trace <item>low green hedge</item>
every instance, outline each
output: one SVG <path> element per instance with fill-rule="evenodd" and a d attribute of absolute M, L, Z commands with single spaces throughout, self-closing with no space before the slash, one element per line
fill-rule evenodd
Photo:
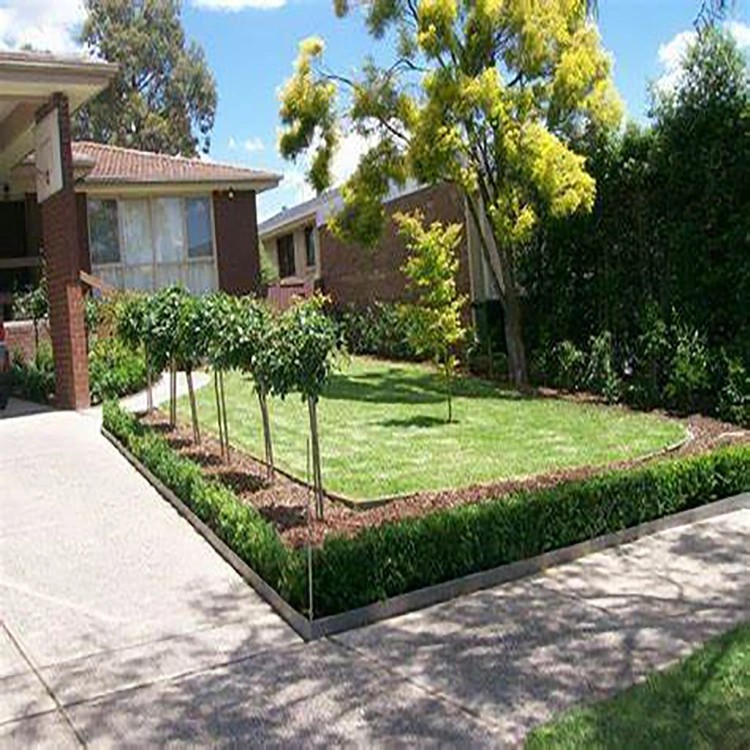
<path fill-rule="evenodd" d="M 549 489 L 524 491 L 484 504 L 459 507 L 364 530 L 352 538 L 328 538 L 313 554 L 315 615 L 319 617 L 339 613 L 414 590 L 554 550 L 750 490 L 750 445 L 722 448 L 710 454 L 659 463 L 647 468 L 612 472 L 583 481 L 570 481 Z M 305 561 L 303 552 L 286 548 L 273 527 L 254 510 L 241 504 L 230 490 L 203 477 L 199 466 L 171 451 L 163 439 L 149 432 L 113 404 L 105 405 L 103 424 L 231 546 L 233 550 L 300 612 L 306 602 Z"/>
<path fill-rule="evenodd" d="M 305 564 L 303 552 L 286 547 L 274 528 L 253 508 L 242 504 L 231 490 L 219 483 L 206 478 L 197 464 L 178 455 L 161 436 L 146 429 L 131 415 L 123 411 L 115 401 L 105 403 L 103 410 L 103 426 L 115 437 L 159 479 L 167 486 L 245 562 L 295 608 L 302 611 L 304 607 L 306 587 Z"/>

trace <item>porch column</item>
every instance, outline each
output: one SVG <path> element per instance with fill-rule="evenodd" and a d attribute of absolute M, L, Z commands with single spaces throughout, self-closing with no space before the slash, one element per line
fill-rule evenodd
<path fill-rule="evenodd" d="M 79 280 L 81 260 L 80 240 L 71 148 L 71 133 L 68 100 L 64 94 L 56 93 L 37 112 L 36 123 L 56 109 L 59 122 L 63 187 L 41 204 L 42 242 L 45 253 L 50 305 L 50 330 L 55 362 L 56 401 L 61 408 L 83 409 L 89 405 L 89 381 L 82 287 Z"/>

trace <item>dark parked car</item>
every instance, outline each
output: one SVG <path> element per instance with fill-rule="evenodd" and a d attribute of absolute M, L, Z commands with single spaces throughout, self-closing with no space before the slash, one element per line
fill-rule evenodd
<path fill-rule="evenodd" d="M 0 318 L 0 410 L 5 409 L 9 400 L 11 385 L 10 358 L 7 348 L 5 330 L 3 321 Z"/>

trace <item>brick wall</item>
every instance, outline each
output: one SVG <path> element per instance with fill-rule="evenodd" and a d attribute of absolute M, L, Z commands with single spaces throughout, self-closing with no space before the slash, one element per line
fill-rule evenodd
<path fill-rule="evenodd" d="M 50 328 L 55 361 L 56 403 L 63 408 L 84 408 L 89 405 L 89 387 L 82 289 L 78 277 L 81 257 L 77 202 L 74 187 L 69 110 L 67 96 L 56 94 L 37 112 L 37 122 L 56 108 L 59 119 L 63 181 L 63 188 L 46 200 L 41 207 L 42 237 L 46 260 L 50 308 Z"/>
<path fill-rule="evenodd" d="M 407 300 L 406 278 L 401 270 L 407 256 L 405 245 L 390 217 L 397 212 L 411 212 L 419 207 L 428 223 L 438 220 L 447 223 L 464 223 L 464 200 L 455 188 L 445 185 L 423 189 L 394 200 L 386 205 L 386 224 L 380 241 L 375 248 L 369 249 L 343 242 L 334 236 L 323 226 L 320 231 L 320 258 L 324 293 L 329 294 L 335 304 L 364 304 L 376 301 L 392 302 Z M 470 290 L 467 242 L 463 235 L 459 251 L 458 287 L 461 292 L 468 295 Z"/>
<path fill-rule="evenodd" d="M 36 352 L 36 342 L 33 321 L 9 321 L 4 324 L 6 336 L 6 345 L 11 357 L 20 356 L 27 362 L 33 362 Z M 47 321 L 40 321 L 38 327 L 40 344 L 50 341 L 49 327 Z"/>
<path fill-rule="evenodd" d="M 221 191 L 213 194 L 219 288 L 233 294 L 245 294 L 258 291 L 260 286 L 260 260 L 256 210 L 256 196 L 254 191 Z"/>

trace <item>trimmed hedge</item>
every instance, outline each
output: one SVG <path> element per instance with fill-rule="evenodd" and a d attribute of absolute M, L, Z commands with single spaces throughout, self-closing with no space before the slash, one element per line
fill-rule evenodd
<path fill-rule="evenodd" d="M 170 489 L 245 562 L 286 600 L 299 611 L 304 611 L 306 587 L 306 571 L 304 557 L 301 551 L 291 549 L 284 544 L 274 528 L 253 508 L 241 503 L 234 493 L 222 484 L 205 478 L 199 465 L 178 455 L 161 436 L 143 427 L 134 416 L 123 411 L 116 402 L 106 402 L 103 409 L 103 423 L 105 428 Z"/>
<path fill-rule="evenodd" d="M 549 489 L 524 491 L 491 502 L 454 508 L 364 530 L 351 539 L 331 538 L 313 551 L 315 616 L 332 615 L 404 593 L 530 557 L 610 533 L 750 490 L 750 444 L 723 448 L 709 454 L 660 463 L 644 469 L 611 472 L 583 481 L 570 481 Z M 304 552 L 286 547 L 272 526 L 253 509 L 241 504 L 230 490 L 205 478 L 196 464 L 177 455 L 162 438 L 144 429 L 134 418 L 123 413 L 116 404 L 105 404 L 104 426 L 169 487 L 245 561 L 299 611 L 304 611 L 306 590 Z"/>
<path fill-rule="evenodd" d="M 96 339 L 91 346 L 88 358 L 91 398 L 95 404 L 107 399 L 121 397 L 142 390 L 147 384 L 147 368 L 143 353 L 130 348 L 120 338 L 114 336 Z"/>

